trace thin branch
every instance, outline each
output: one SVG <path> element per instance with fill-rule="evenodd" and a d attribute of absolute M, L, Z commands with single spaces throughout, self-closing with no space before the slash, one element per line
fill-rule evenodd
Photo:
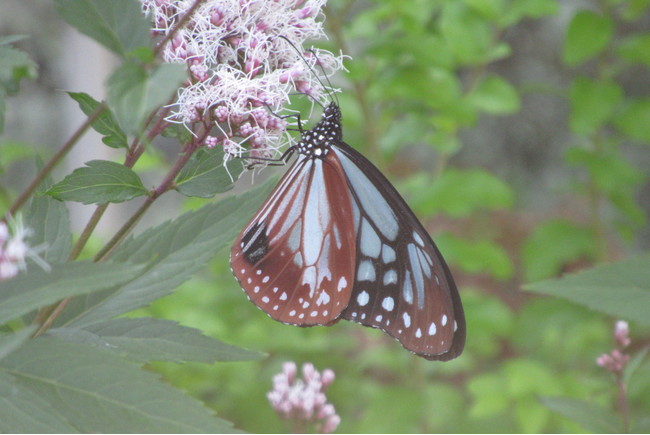
<path fill-rule="evenodd" d="M 34 179 L 21 195 L 19 196 L 10 208 L 8 214 L 13 216 L 33 194 L 40 184 L 51 171 L 67 154 L 74 146 L 95 120 L 102 114 L 106 107 L 102 102 L 95 110 L 73 134 L 68 140 L 55 154 L 38 173 Z"/>

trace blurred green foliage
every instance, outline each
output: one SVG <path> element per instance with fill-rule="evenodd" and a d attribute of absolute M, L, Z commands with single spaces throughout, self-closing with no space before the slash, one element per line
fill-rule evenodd
<path fill-rule="evenodd" d="M 198 396 L 241 429 L 254 432 L 283 432 L 292 428 L 274 414 L 264 397 L 283 361 L 312 362 L 320 369 L 332 368 L 338 377 L 327 394 L 342 418 L 340 432 L 574 432 L 621 429 L 614 384 L 609 373 L 595 364 L 595 358 L 612 347 L 612 318 L 566 300 L 521 293 L 520 286 L 604 261 L 633 253 L 647 218 L 636 196 L 649 172 L 629 155 L 649 145 L 650 106 L 648 98 L 626 88 L 621 78 L 631 70 L 648 77 L 648 36 L 636 25 L 650 16 L 649 1 L 621 0 L 564 5 L 554 0 L 470 0 L 368 1 L 330 0 L 325 23 L 331 38 L 328 48 L 353 56 L 346 64 L 350 72 L 340 80 L 345 140 L 378 164 L 395 183 L 424 222 L 430 222 L 434 239 L 452 266 L 460 284 L 468 325 L 466 353 L 450 363 L 431 363 L 404 352 L 398 344 L 377 331 L 341 323 L 328 328 L 293 328 L 273 321 L 249 303 L 230 274 L 225 253 L 214 260 L 211 268 L 147 310 L 158 316 L 174 319 L 238 346 L 267 352 L 270 357 L 260 362 L 212 365 L 153 364 L 168 380 Z M 573 144 L 565 150 L 563 169 L 571 178 L 555 201 L 557 209 L 532 219 L 517 199 L 523 188 L 485 168 L 455 166 L 455 157 L 466 147 L 462 132 L 474 128 L 483 117 L 506 116 L 519 112 L 527 83 L 512 83 L 493 66 L 517 55 L 505 37 L 512 30 L 538 22 L 564 26 L 563 44 L 554 53 L 558 67 L 568 78 L 565 84 L 550 82 L 536 87 L 564 99 L 568 109 L 566 123 L 546 128 L 566 128 Z M 633 430 L 648 430 L 650 367 L 641 357 L 628 395 Z M 633 352 L 639 352 L 649 329 L 632 322 Z M 587 425 L 593 410 L 606 410 L 614 419 L 601 426 Z M 561 202 L 567 198 L 587 210 L 580 217 L 563 213 Z M 519 219 L 527 220 L 524 230 L 516 230 Z"/>
<path fill-rule="evenodd" d="M 640 157 L 650 146 L 650 98 L 647 94 L 650 59 L 650 36 L 643 26 L 650 16 L 650 0 L 621 0 L 562 2 L 555 0 L 329 0 L 325 23 L 330 37 L 328 48 L 352 56 L 346 64 L 350 74 L 335 78 L 343 110 L 345 140 L 377 164 L 396 185 L 425 224 L 451 266 L 459 284 L 469 327 L 464 355 L 448 363 L 433 363 L 413 356 L 385 334 L 344 321 L 328 328 L 295 328 L 275 322 L 249 302 L 230 272 L 226 252 L 219 253 L 208 267 L 168 296 L 132 314 L 172 319 L 236 346 L 268 353 L 268 357 L 259 361 L 215 364 L 152 362 L 148 367 L 163 374 L 167 381 L 199 398 L 240 429 L 252 432 L 289 432 L 292 426 L 275 415 L 265 398 L 283 361 L 313 362 L 317 369 L 332 368 L 337 377 L 327 394 L 343 421 L 337 431 L 354 433 L 417 432 L 546 432 L 623 431 L 612 375 L 595 364 L 596 357 L 612 348 L 612 314 L 631 321 L 650 311 L 646 298 L 618 298 L 622 289 L 649 294 L 648 256 L 556 280 L 562 274 L 590 268 L 598 263 L 633 256 L 642 244 L 647 211 L 638 194 L 648 182 L 648 170 Z M 489 167 L 467 166 L 461 155 L 477 153 L 464 134 L 476 130 L 484 120 L 513 119 L 534 92 L 543 92 L 561 100 L 567 111 L 562 123 L 543 126 L 546 130 L 564 130 L 568 138 L 559 169 L 570 181 L 533 198 L 544 206 L 527 208 L 521 197 L 540 188 L 536 184 L 524 186 Z M 507 78 L 508 62 L 520 55 L 509 35 L 525 28 L 545 25 L 562 33 L 561 46 L 552 46 L 552 62 L 563 79 L 536 83 Z M 650 431 L 650 365 L 645 357 L 650 330 L 644 321 L 631 322 L 633 358 L 626 373 L 628 405 L 632 431 Z M 4 99 L 14 92 L 20 79 L 30 77 L 34 64 L 18 59 L 0 66 L 0 115 L 4 114 Z M 190 193 L 200 196 L 212 195 L 215 181 L 199 160 L 185 176 Z M 21 143 L 0 142 L 0 174 L 15 162 L 34 157 Z M 136 168 L 153 169 L 164 161 L 154 148 Z M 110 39 L 112 50 L 126 56 L 132 47 Z M 189 197 L 184 206 L 194 209 L 206 202 Z M 185 129 L 166 131 L 168 137 L 187 136 Z M 0 187 L 0 203 L 8 203 L 9 192 Z M 118 107 L 131 107 L 116 94 L 112 96 Z M 81 22 L 96 39 L 105 36 Z M 505 150 L 487 143 L 489 154 Z M 607 297 L 617 302 L 615 311 L 609 310 Z M 520 291 L 523 285 L 529 290 L 555 297 Z M 129 68 L 122 75 L 139 75 Z"/>

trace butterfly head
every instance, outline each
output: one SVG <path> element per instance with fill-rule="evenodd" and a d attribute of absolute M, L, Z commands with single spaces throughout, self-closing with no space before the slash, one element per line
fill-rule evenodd
<path fill-rule="evenodd" d="M 308 130 L 303 133 L 300 141 L 297 145 L 299 152 L 310 157 L 323 157 L 329 152 L 329 148 L 342 140 L 341 113 L 340 109 L 336 103 L 332 102 L 326 107 L 320 120 L 312 129 Z"/>

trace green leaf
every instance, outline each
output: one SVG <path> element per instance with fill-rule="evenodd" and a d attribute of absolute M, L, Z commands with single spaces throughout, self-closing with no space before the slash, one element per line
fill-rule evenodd
<path fill-rule="evenodd" d="M 46 306 L 65 298 L 88 293 L 104 289 L 127 282 L 140 274 L 143 269 L 141 265 L 113 263 L 93 263 L 84 261 L 53 265 L 50 272 L 34 268 L 9 280 L 0 282 L 0 325 L 38 308 Z"/>
<path fill-rule="evenodd" d="M 231 189 L 233 185 L 233 180 L 237 179 L 243 170 L 242 165 L 238 162 L 233 163 L 227 169 L 224 165 L 224 153 L 222 147 L 217 147 L 212 149 L 201 149 L 196 152 L 180 172 L 176 180 L 176 190 L 180 193 L 186 196 L 193 196 L 205 198 L 210 198 L 218 193 L 222 193 Z"/>
<path fill-rule="evenodd" d="M 517 112 L 520 107 L 519 95 L 514 87 L 509 83 L 500 77 L 496 76 L 487 76 L 481 82 L 468 96 L 471 102 L 479 109 L 491 114 L 509 114 Z"/>
<path fill-rule="evenodd" d="M 553 279 L 525 285 L 524 290 L 564 298 L 573 302 L 618 318 L 637 322 L 643 325 L 650 325 L 650 270 L 650 255 L 646 255 L 616 263 L 602 265 L 576 274 L 566 275 L 559 279 Z"/>
<path fill-rule="evenodd" d="M 37 328 L 36 325 L 31 325 L 27 327 L 22 329 L 15 333 L 11 334 L 4 334 L 0 335 L 0 360 L 4 358 L 11 353 L 17 349 L 30 338 L 31 334 L 35 332 Z"/>
<path fill-rule="evenodd" d="M 499 20 L 502 27 L 506 27 L 518 22 L 523 18 L 527 17 L 532 18 L 539 18 L 548 15 L 553 15 L 557 13 L 558 7 L 557 0 L 528 0 L 524 1 L 520 1 L 510 2 Z"/>
<path fill-rule="evenodd" d="M 187 143 L 191 141 L 193 137 L 191 132 L 182 124 L 170 124 L 163 130 L 162 135 L 164 137 L 177 139 L 179 143 L 183 144 Z"/>
<path fill-rule="evenodd" d="M 5 375 L 10 375 L 21 388 L 39 397 L 41 401 L 35 403 L 34 418 L 54 414 L 61 416 L 75 431 L 87 433 L 170 433 L 215 433 L 230 432 L 234 430 L 228 422 L 214 417 L 213 412 L 194 399 L 160 381 L 156 375 L 107 352 L 80 345 L 44 337 L 33 340 L 0 362 L 0 369 Z M 7 427 L 8 432 L 25 432 L 25 427 Z"/>
<path fill-rule="evenodd" d="M 8 374 L 0 371 L 0 432 L 5 433 L 79 433 L 76 429 L 67 423 L 65 418 L 50 406 L 48 402 L 35 393 L 31 389 L 20 384 L 15 378 Z"/>
<path fill-rule="evenodd" d="M 436 241 L 438 246 L 450 263 L 457 265 L 465 271 L 472 274 L 479 273 L 488 273 L 498 279 L 505 280 L 510 278 L 514 272 L 512 262 L 502 247 L 492 241 L 486 240 L 466 240 L 447 234 L 437 236 Z"/>
<path fill-rule="evenodd" d="M 150 73 L 140 64 L 133 62 L 126 62 L 115 71 L 108 80 L 107 102 L 123 131 L 130 134 L 135 134 L 139 132 L 145 119 L 152 111 L 156 110 L 170 100 L 187 75 L 184 65 L 163 63 Z"/>
<path fill-rule="evenodd" d="M 570 66 L 576 66 L 588 60 L 602 52 L 609 43 L 612 37 L 614 28 L 611 17 L 600 15 L 595 12 L 587 10 L 582 10 L 575 15 L 569 25 L 565 42 L 563 54 L 564 61 Z"/>
<path fill-rule="evenodd" d="M 65 21 L 82 33 L 90 37 L 99 43 L 120 56 L 124 57 L 131 51 L 142 46 L 147 46 L 151 43 L 149 23 L 142 13 L 140 4 L 136 1 L 130 0 L 56 0 L 55 2 L 58 12 Z"/>
<path fill-rule="evenodd" d="M 109 320 L 91 325 L 83 329 L 69 328 L 58 328 L 48 331 L 48 334 L 64 340 L 88 344 L 101 349 L 121 355 L 125 355 L 128 359 L 144 363 L 154 361 L 167 361 L 179 363 L 189 361 L 212 363 L 219 361 L 236 361 L 253 360 L 262 358 L 263 354 L 235 347 L 204 335 L 197 329 L 181 326 L 174 322 L 166 320 L 147 318 L 121 318 Z"/>
<path fill-rule="evenodd" d="M 514 203 L 514 194 L 512 190 L 507 184 L 485 170 L 461 170 L 449 168 L 440 177 L 432 181 L 429 177 L 423 175 L 411 179 L 406 187 L 410 193 L 409 198 L 414 210 L 423 215 L 431 215 L 442 212 L 454 217 L 460 217 L 467 216 L 479 210 L 491 210 L 501 208 L 508 208 Z"/>
<path fill-rule="evenodd" d="M 139 196 L 144 196 L 148 194 L 137 174 L 133 170 L 115 162 L 99 160 L 94 160 L 86 163 L 86 167 L 76 169 L 63 180 L 49 189 L 46 193 L 57 199 L 64 201 L 74 201 L 86 204 L 101 204 L 109 202 L 123 202 Z"/>
<path fill-rule="evenodd" d="M 642 64 L 650 68 L 650 50 L 647 49 L 650 47 L 650 33 L 635 33 L 626 38 L 618 45 L 617 50 L 618 54 L 624 59 L 629 62 Z"/>
<path fill-rule="evenodd" d="M 116 249 L 111 258 L 115 261 L 134 263 L 152 263 L 145 273 L 136 279 L 109 292 L 95 294 L 76 300 L 76 306 L 69 306 L 67 311 L 75 314 L 66 320 L 66 325 L 86 326 L 141 307 L 169 293 L 203 267 L 220 250 L 231 244 L 243 225 L 267 196 L 274 183 L 268 183 L 260 188 L 237 197 L 231 197 L 214 204 L 209 204 L 196 211 L 188 212 L 176 219 L 147 230 L 137 236 L 128 238 Z"/>
<path fill-rule="evenodd" d="M 625 367 L 623 375 L 623 381 L 625 385 L 629 385 L 630 381 L 632 377 L 642 365 L 647 355 L 650 350 L 650 347 L 645 347 L 632 356 L 628 363 Z"/>
<path fill-rule="evenodd" d="M 92 124 L 93 129 L 104 136 L 101 141 L 113 148 L 128 148 L 127 138 L 123 131 L 119 127 L 108 107 L 104 107 L 103 112 Z M 101 104 L 86 93 L 80 93 L 68 92 L 68 95 L 76 101 L 85 115 L 89 116 L 93 114 Z"/>
<path fill-rule="evenodd" d="M 618 419 L 608 410 L 593 404 L 578 400 L 569 398 L 557 397 L 542 397 L 538 400 L 548 408 L 582 426 L 587 432 L 594 433 L 619 433 L 621 429 L 618 424 Z"/>
<path fill-rule="evenodd" d="M 48 263 L 53 264 L 66 262 L 72 247 L 72 235 L 70 229 L 69 213 L 65 204 L 43 195 L 34 195 L 31 200 L 27 211 L 25 215 L 25 224 L 32 232 L 28 240 L 31 246 L 45 245 L 46 247 L 41 257 Z"/>
<path fill-rule="evenodd" d="M 615 120 L 616 127 L 623 133 L 634 139 L 641 141 L 648 145 L 650 144 L 650 130 L 647 125 L 650 125 L 650 98 L 632 100 L 618 115 Z"/>
<path fill-rule="evenodd" d="M 599 81 L 580 76 L 575 78 L 570 91 L 571 110 L 570 125 L 573 132 L 583 135 L 590 135 L 595 133 L 602 125 L 608 121 L 610 117 L 617 107 L 623 100 L 623 92 L 621 88 L 618 84 L 603 80 Z"/>
<path fill-rule="evenodd" d="M 0 135 L 3 131 L 6 108 L 6 97 L 14 95 L 18 92 L 20 81 L 24 79 L 36 78 L 37 65 L 29 57 L 25 52 L 4 45 L 0 47 Z M 13 37 L 7 37 L 9 41 Z"/>
<path fill-rule="evenodd" d="M 550 220 L 539 225 L 532 233 L 524 243 L 522 255 L 526 281 L 534 281 L 558 275 L 564 266 L 571 262 L 584 258 L 594 258 L 597 248 L 593 232 L 590 228 L 584 227 L 570 221 L 558 219 L 559 220 Z"/>

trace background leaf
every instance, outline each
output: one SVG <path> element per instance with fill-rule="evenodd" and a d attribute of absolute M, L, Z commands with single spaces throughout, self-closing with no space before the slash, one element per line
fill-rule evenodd
<path fill-rule="evenodd" d="M 123 57 L 136 48 L 150 45 L 150 25 L 140 11 L 140 6 L 138 2 L 130 0 L 56 0 L 57 11 L 66 22 L 81 32 L 115 53 Z"/>
<path fill-rule="evenodd" d="M 128 148 L 126 136 L 119 127 L 108 107 L 104 107 L 102 114 L 92 123 L 93 129 L 104 136 L 101 141 L 113 148 Z M 89 95 L 81 92 L 76 93 L 68 91 L 68 95 L 76 101 L 85 115 L 89 116 L 93 114 L 101 104 Z"/>
<path fill-rule="evenodd" d="M 574 421 L 582 426 L 587 432 L 596 433 L 620 433 L 620 428 L 617 419 L 612 413 L 607 410 L 593 404 L 573 399 L 560 397 L 541 397 L 540 401 L 550 409 Z"/>
<path fill-rule="evenodd" d="M 26 273 L 21 274 L 11 279 L 0 282 L 0 325 L 38 308 L 49 305 L 67 297 L 88 293 L 114 286 L 132 279 L 142 272 L 142 266 L 131 264 L 107 263 L 93 263 L 86 261 L 68 263 L 52 265 L 52 270 L 47 272 L 37 268 L 32 268 Z"/>
<path fill-rule="evenodd" d="M 598 54 L 607 46 L 613 34 L 613 24 L 609 16 L 604 16 L 590 10 L 580 10 L 573 18 L 568 28 L 564 48 L 563 56 L 566 63 L 571 66 L 576 66 Z"/>
<path fill-rule="evenodd" d="M 160 65 L 152 72 L 147 71 L 143 66 L 135 62 L 126 62 L 108 78 L 107 102 L 123 131 L 130 134 L 136 134 L 143 126 L 144 119 L 153 111 L 165 104 L 173 97 L 179 86 L 187 77 L 185 65 L 164 63 Z"/>
<path fill-rule="evenodd" d="M 222 193 L 231 189 L 233 185 L 233 180 L 237 180 L 243 169 L 243 165 L 238 161 L 232 161 L 227 168 L 224 164 L 224 153 L 222 147 L 217 147 L 212 149 L 203 148 L 194 153 L 190 160 L 183 168 L 176 179 L 176 190 L 183 195 L 210 198 L 218 193 Z"/>
<path fill-rule="evenodd" d="M 643 325 L 650 325 L 650 270 L 650 255 L 644 255 L 639 257 L 610 264 L 601 265 L 576 274 L 566 275 L 562 278 L 543 281 L 525 285 L 524 289 L 528 291 L 561 297 L 608 314 L 618 318 L 631 320 Z"/>
<path fill-rule="evenodd" d="M 193 399 L 159 381 L 155 375 L 106 352 L 50 338 L 38 338 L 30 342 L 0 362 L 0 374 L 11 377 L 20 388 L 39 397 L 41 402 L 33 402 L 32 420 L 42 420 L 56 413 L 78 432 L 109 433 L 138 432 L 220 433 L 234 431 L 230 424 L 213 416 L 212 412 Z M 8 432 L 25 432 L 25 426 L 8 426 Z"/>
<path fill-rule="evenodd" d="M 115 162 L 100 160 L 86 161 L 86 166 L 75 170 L 61 181 L 50 188 L 46 193 L 59 200 L 80 202 L 86 204 L 101 204 L 109 202 L 123 202 L 138 196 L 145 196 L 149 192 L 144 187 L 138 176 L 133 170 Z"/>
<path fill-rule="evenodd" d="M 192 361 L 211 363 L 218 361 L 238 361 L 260 359 L 262 354 L 234 347 L 204 335 L 199 330 L 182 326 L 167 320 L 147 318 L 136 318 L 132 319 L 120 318 L 97 323 L 81 329 L 71 328 L 58 328 L 48 331 L 49 334 L 63 340 L 89 344 L 97 348 L 123 355 L 127 358 L 142 363 L 154 361 L 160 361 L 181 362 Z"/>
<path fill-rule="evenodd" d="M 168 294 L 198 271 L 203 268 L 208 260 L 218 251 L 229 245 L 236 236 L 242 225 L 242 216 L 250 216 L 269 192 L 271 184 L 270 183 L 237 197 L 230 197 L 216 204 L 209 204 L 196 211 L 186 213 L 176 219 L 147 230 L 135 237 L 131 237 L 123 242 L 115 251 L 111 257 L 113 261 L 132 263 L 150 263 L 148 270 L 136 279 L 122 286 L 117 287 L 108 292 L 91 295 L 77 300 L 76 307 L 69 307 L 66 314 L 70 316 L 65 326 L 83 327 L 144 306 L 156 299 Z"/>

